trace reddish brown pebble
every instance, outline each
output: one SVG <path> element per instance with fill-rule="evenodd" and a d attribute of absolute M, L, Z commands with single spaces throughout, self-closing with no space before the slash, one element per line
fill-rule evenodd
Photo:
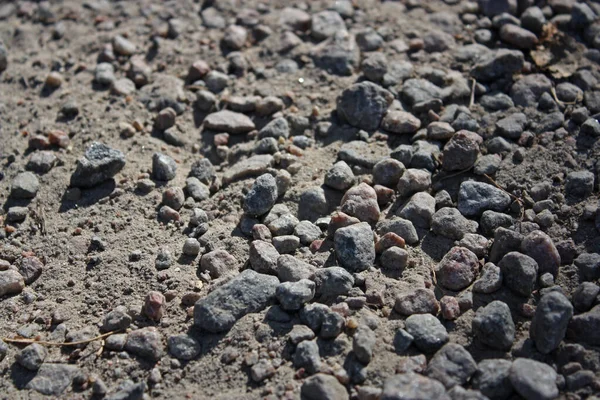
<path fill-rule="evenodd" d="M 166 299 L 164 295 L 159 292 L 153 291 L 148 293 L 146 297 L 143 310 L 145 315 L 150 319 L 155 321 L 159 321 L 162 317 L 164 313 L 164 307 Z"/>
<path fill-rule="evenodd" d="M 405 248 L 405 240 L 400 236 L 393 232 L 388 232 L 381 237 L 376 243 L 375 248 L 377 253 L 381 253 L 387 249 L 395 246 L 398 247 Z"/>
<path fill-rule="evenodd" d="M 202 60 L 198 60 L 191 65 L 188 72 L 188 81 L 191 83 L 198 80 L 203 78 L 210 70 L 209 66 L 206 62 Z"/>
<path fill-rule="evenodd" d="M 377 201 L 379 205 L 385 205 L 390 203 L 393 199 L 395 193 L 393 189 L 380 185 L 376 185 L 375 184 L 374 189 L 377 195 Z"/>
<path fill-rule="evenodd" d="M 315 252 L 319 251 L 324 241 L 322 240 L 316 240 L 312 242 L 309 247 L 311 251 L 311 252 L 315 253 Z"/>
<path fill-rule="evenodd" d="M 374 223 L 379 220 L 380 212 L 379 206 L 377 200 L 377 195 L 374 189 L 366 183 L 362 183 L 349 189 L 345 194 L 341 202 L 341 211 L 357 218 L 362 221 L 370 223 Z"/>
<path fill-rule="evenodd" d="M 68 135 L 64 132 L 59 130 L 54 130 L 49 132 L 48 137 L 49 140 L 52 145 L 56 145 L 62 148 L 66 148 L 68 147 L 70 143 L 70 139 Z"/>
<path fill-rule="evenodd" d="M 351 216 L 343 212 L 334 212 L 331 218 L 330 222 L 328 226 L 328 235 L 333 236 L 336 231 L 341 228 L 349 226 L 355 224 L 360 223 L 359 219 Z"/>
<path fill-rule="evenodd" d="M 459 304 L 456 298 L 451 296 L 445 296 L 440 299 L 441 310 L 443 318 L 447 320 L 454 320 L 460 316 L 460 309 Z"/>
<path fill-rule="evenodd" d="M 416 38 L 415 39 L 411 39 L 409 42 L 409 50 L 412 51 L 418 51 L 423 49 L 424 47 L 424 43 L 422 39 Z"/>
<path fill-rule="evenodd" d="M 530 304 L 526 303 L 523 303 L 519 308 L 519 313 L 523 316 L 527 318 L 533 318 L 534 315 L 536 310 L 536 307 Z"/>

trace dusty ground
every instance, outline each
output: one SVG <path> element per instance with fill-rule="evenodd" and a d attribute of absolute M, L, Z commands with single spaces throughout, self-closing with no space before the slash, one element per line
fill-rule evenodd
<path fill-rule="evenodd" d="M 27 257 L 36 256 L 44 263 L 41 276 L 17 294 L 0 298 L 0 337 L 24 337 L 63 342 L 67 333 L 89 330 L 80 337 L 98 336 L 103 317 L 117 306 L 126 306 L 134 317 L 132 329 L 155 325 L 163 338 L 165 353 L 157 362 L 102 348 L 102 340 L 93 341 L 84 348 L 50 347 L 45 363 L 76 364 L 81 376 L 58 397 L 67 398 L 90 398 L 93 379 L 101 378 L 112 395 L 124 381 L 147 382 L 146 395 L 157 398 L 241 399 L 299 397 L 304 378 L 292 364 L 293 349 L 286 335 L 300 321 L 296 312 L 289 323 L 265 319 L 266 310 L 242 317 L 230 331 L 216 335 L 194 329 L 190 304 L 181 304 L 185 294 L 196 293 L 202 298 L 220 283 L 206 282 L 198 270 L 199 258 L 181 255 L 192 207 L 202 208 L 210 215 L 209 230 L 201 237 L 202 253 L 218 248 L 227 250 L 237 261 L 239 270 L 247 268 L 250 240 L 239 228 L 244 196 L 254 181 L 252 177 L 213 188 L 210 198 L 200 202 L 188 201 L 180 211 L 182 222 L 165 224 L 157 219 L 165 187 L 183 187 L 192 164 L 203 156 L 212 160 L 220 179 L 236 160 L 235 151 L 245 157 L 253 150 L 255 138 L 230 135 L 230 162 L 218 156 L 211 132 L 203 133 L 202 122 L 207 113 L 195 108 L 197 86 L 184 84 L 191 64 L 202 59 L 213 69 L 227 70 L 227 50 L 221 42 L 224 29 L 205 27 L 199 11 L 213 6 L 229 25 L 240 11 L 256 10 L 260 24 L 271 29 L 270 36 L 258 42 L 251 32 L 241 50 L 250 67 L 243 76 L 232 75 L 228 85 L 216 98 L 251 95 L 280 97 L 285 103 L 284 116 L 297 115 L 311 119 L 306 134 L 316 142 L 295 158 L 290 189 L 278 200 L 297 215 L 301 193 L 321 183 L 342 145 L 359 138 L 359 129 L 346 124 L 336 115 L 336 100 L 343 90 L 362 78 L 360 68 L 351 76 L 332 75 L 314 65 L 310 55 L 317 43 L 307 32 L 297 32 L 303 42 L 285 55 L 278 51 L 284 29 L 278 17 L 285 6 L 298 6 L 312 15 L 333 5 L 327 1 L 294 2 L 223 1 L 203 2 L 191 1 L 61 1 L 44 3 L 14 2 L 14 12 L 8 12 L 11 3 L 0 4 L 0 38 L 7 49 L 9 66 L 0 76 L 0 222 L 11 206 L 28 206 L 27 219 L 16 224 L 4 220 L 5 232 L 0 234 L 0 258 L 17 267 Z M 497 184 L 520 199 L 538 182 L 551 182 L 551 198 L 559 205 L 552 210 L 555 220 L 545 231 L 555 243 L 573 240 L 573 253 L 600 253 L 600 240 L 594 221 L 598 201 L 597 191 L 580 201 L 565 200 L 564 179 L 570 171 L 595 169 L 600 150 L 598 142 L 569 127 L 562 133 L 536 133 L 533 145 L 513 147 L 505 153 L 494 179 Z M 472 64 L 455 61 L 455 49 L 473 42 L 474 25 L 461 22 L 466 1 L 425 1 L 412 8 L 402 2 L 354 1 L 354 16 L 344 21 L 352 34 L 369 27 L 385 32 L 386 41 L 381 49 L 391 63 L 411 61 L 415 77 L 426 67 L 460 71 L 467 78 Z M 473 306 L 454 321 L 443 321 L 452 342 L 465 346 L 476 360 L 522 356 L 539 359 L 560 370 L 564 348 L 542 357 L 522 342 L 529 337 L 530 315 L 523 311 L 523 303 L 534 306 L 540 297 L 520 298 L 505 287 L 490 295 L 473 294 Z M 364 274 L 374 287 L 384 293 L 384 304 L 371 305 L 351 313 L 359 323 L 375 319 L 377 341 L 363 386 L 381 387 L 405 356 L 421 353 L 413 347 L 401 354 L 394 351 L 393 338 L 405 318 L 392 311 L 395 295 L 412 287 L 433 285 L 439 300 L 444 294 L 461 295 L 436 286 L 431 270 L 455 242 L 427 231 L 417 246 L 409 246 L 410 266 L 399 280 L 387 277 L 377 267 Z M 150 82 L 127 96 L 119 96 L 93 82 L 100 52 L 117 35 L 128 37 L 151 70 Z M 124 152 L 126 165 L 114 178 L 71 198 L 70 179 L 77 162 L 94 140 Z M 470 325 L 478 307 L 498 299 L 510 304 L 517 331 L 512 353 L 494 350 L 474 340 Z M 12 179 L 24 170 L 33 152 L 31 138 L 57 130 L 67 133 L 71 141 L 65 148 L 49 146 L 58 161 L 46 174 L 38 174 L 40 189 L 31 201 L 10 197 Z M 395 51 L 389 42 L 394 39 L 409 41 L 441 26 L 433 16 L 443 12 L 453 15 L 455 45 L 445 52 Z M 44 395 L 25 388 L 35 375 L 14 361 L 21 347 L 11 344 L 1 363 L 0 398 L 40 398 Z M 147 102 L 157 94 L 177 99 L 185 108 L 176 118 L 176 128 L 184 142 L 182 146 L 168 145 L 152 127 L 157 113 Z M 177 161 L 177 177 L 145 194 L 136 189 L 138 180 L 152 173 L 152 154 L 164 152 Z M 335 339 L 318 339 L 324 372 L 338 370 L 347 363 L 352 346 L 351 333 L 343 333 Z M 187 332 L 201 343 L 201 354 L 189 362 L 176 361 L 166 350 L 166 338 Z M 366 143 L 373 158 L 386 158 L 397 145 L 411 143 L 411 135 L 390 134 L 371 132 Z M 508 110 L 493 112 L 481 106 L 476 95 L 471 110 L 484 140 L 495 136 L 495 122 L 509 114 Z M 259 383 L 253 380 L 245 358 L 252 352 L 281 364 L 273 377 Z M 149 291 L 159 291 L 168 298 L 161 322 L 153 322 L 139 313 Z M 460 182 L 475 177 L 470 171 L 442 179 L 447 173 L 435 170 L 431 195 L 445 188 L 455 202 Z M 598 64 L 584 55 L 588 45 L 575 33 L 565 33 L 580 45 L 568 48 L 576 69 L 587 69 L 598 79 Z M 587 369 L 593 369 L 597 382 L 575 397 L 573 390 L 561 389 L 562 398 L 583 398 L 598 390 L 599 349 L 586 345 Z M 581 282 L 571 261 L 565 262 L 556 281 L 570 297 Z M 318 266 L 335 264 L 328 250 L 314 253 L 305 245 L 295 255 Z M 168 249 L 176 260 L 170 268 L 159 272 L 154 263 L 160 249 Z M 283 58 L 291 58 L 300 64 L 296 72 L 280 73 L 273 67 Z M 116 78 L 125 77 L 130 57 L 118 55 L 113 62 Z M 509 111 L 523 110 L 532 126 L 546 115 L 534 107 L 516 107 Z M 61 86 L 50 91 L 44 81 L 52 70 L 62 74 Z M 182 32 L 174 39 L 166 34 L 169 19 L 179 19 Z M 330 212 L 338 208 L 342 194 L 328 189 Z M 371 181 L 371 170 L 354 168 L 357 181 Z M 249 114 L 259 130 L 273 117 Z M 130 137 L 123 137 L 123 122 L 141 125 Z M 66 102 L 74 102 L 79 112 L 74 117 L 61 112 Z M 509 92 L 505 80 L 488 84 L 485 89 Z M 575 105 L 561 105 L 566 122 L 574 109 L 583 105 L 580 98 Z M 99 236 L 107 247 L 102 252 L 90 247 L 93 236 Z M 334 123 L 327 135 L 316 134 L 318 122 Z M 574 70 L 559 79 L 542 70 L 556 83 L 570 80 Z M 539 72 L 528 51 L 524 51 L 530 70 Z M 383 219 L 399 205 L 382 206 Z M 232 362 L 224 362 L 223 354 L 239 354 Z M 53 15 L 40 17 L 39 7 L 48 8 Z M 351 396 L 356 396 L 355 381 L 346 386 Z M 59 22 L 65 30 L 61 38 L 54 33 Z M 453 103 L 469 105 L 469 96 Z M 506 212 L 519 219 L 518 208 Z M 389 89 L 400 92 L 402 82 Z M 422 115 L 423 128 L 431 120 Z"/>

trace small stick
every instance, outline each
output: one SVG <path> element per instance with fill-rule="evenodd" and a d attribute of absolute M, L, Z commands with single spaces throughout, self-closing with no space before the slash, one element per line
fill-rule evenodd
<path fill-rule="evenodd" d="M 474 167 L 470 167 L 463 170 L 444 176 L 440 178 L 440 182 L 446 179 L 447 179 L 460 175 L 469 171 Z"/>
<path fill-rule="evenodd" d="M 575 102 L 565 102 L 558 99 L 556 92 L 554 87 L 551 87 L 550 91 L 554 99 L 558 104 L 569 105 L 575 105 L 577 104 L 576 100 Z"/>
<path fill-rule="evenodd" d="M 2 338 L 3 341 L 9 343 L 27 344 L 31 344 L 35 343 L 48 346 L 73 346 L 90 343 L 91 342 L 105 338 L 120 331 L 113 331 L 88 339 L 79 341 L 71 342 L 54 342 L 42 341 L 34 339 L 30 339 L 22 338 L 18 339 Z"/>
<path fill-rule="evenodd" d="M 474 79 L 472 79 L 472 84 L 470 97 L 469 108 L 470 110 L 473 106 L 475 101 L 475 92 L 476 80 Z"/>

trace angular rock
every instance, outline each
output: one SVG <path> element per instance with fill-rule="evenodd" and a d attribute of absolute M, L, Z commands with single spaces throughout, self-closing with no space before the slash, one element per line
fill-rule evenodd
<path fill-rule="evenodd" d="M 505 255 L 498 264 L 502 272 L 504 284 L 516 293 L 522 296 L 530 296 L 535 286 L 538 275 L 538 265 L 534 259 L 519 252 L 514 251 Z"/>
<path fill-rule="evenodd" d="M 375 257 L 375 249 L 373 235 L 370 226 L 365 222 L 338 229 L 335 234 L 334 239 L 334 245 L 336 256 L 342 267 L 352 272 L 359 272 L 367 269 L 374 265 Z"/>
<path fill-rule="evenodd" d="M 468 382 L 477 369 L 477 365 L 470 353 L 461 345 L 453 343 L 448 343 L 437 352 L 430 361 L 427 367 L 427 376 L 439 381 L 448 389 L 458 385 L 463 385 Z"/>
<path fill-rule="evenodd" d="M 277 272 L 277 265 L 280 254 L 271 243 L 259 240 L 255 240 L 250 244 L 249 259 L 250 265 L 252 266 L 253 270 L 262 274 L 266 274 L 275 275 Z"/>
<path fill-rule="evenodd" d="M 7 269 L 9 270 L 0 271 L 0 297 L 7 295 L 9 295 L 21 293 L 25 286 L 25 282 L 23 276 L 18 272 L 12 269 Z"/>
<path fill-rule="evenodd" d="M 461 213 L 466 216 L 478 216 L 484 211 L 489 210 L 498 211 L 502 211 L 510 205 L 511 199 L 508 194 L 492 185 L 484 183 L 472 181 L 465 181 L 460 186 L 458 197 L 458 208 Z"/>
<path fill-rule="evenodd" d="M 309 302 L 314 297 L 316 284 L 312 281 L 307 279 L 302 279 L 295 282 L 286 282 L 280 283 L 276 290 L 276 296 L 283 309 L 287 311 L 295 311 L 302 308 L 303 304 Z"/>
<path fill-rule="evenodd" d="M 277 200 L 278 196 L 278 191 L 276 179 L 272 175 L 267 173 L 260 176 L 256 179 L 252 187 L 245 197 L 244 204 L 244 212 L 249 215 L 258 216 L 265 214 L 271 209 Z"/>
<path fill-rule="evenodd" d="M 70 182 L 71 186 L 85 188 L 89 188 L 112 178 L 124 167 L 126 162 L 124 154 L 120 150 L 115 150 L 99 142 L 93 142 L 87 149 L 83 158 L 78 160 L 76 169 L 72 174 Z"/>
<path fill-rule="evenodd" d="M 524 56 L 522 52 L 517 50 L 499 49 L 484 56 L 474 67 L 471 71 L 472 76 L 479 81 L 487 82 L 508 76 L 511 76 L 522 69 L 524 64 Z M 494 0 L 490 0 L 492 3 Z"/>
<path fill-rule="evenodd" d="M 486 396 L 492 400 L 507 400 L 514 391 L 510 380 L 509 375 L 512 362 L 504 359 L 487 359 L 481 361 L 478 365 L 475 373 L 472 379 L 472 386 Z"/>
<path fill-rule="evenodd" d="M 455 208 L 449 207 L 443 207 L 436 212 L 432 217 L 431 230 L 438 235 L 444 236 L 456 240 L 461 240 L 466 233 L 476 233 L 478 225 L 477 223 L 466 218 Z"/>
<path fill-rule="evenodd" d="M 180 334 L 178 335 L 174 335 L 169 337 L 167 341 L 168 349 L 170 354 L 174 357 L 180 360 L 188 361 L 193 359 L 197 357 L 200 353 L 202 349 L 201 345 L 196 339 L 191 336 L 187 334 Z"/>
<path fill-rule="evenodd" d="M 421 121 L 416 117 L 410 113 L 398 110 L 389 110 L 383 118 L 381 127 L 385 130 L 393 133 L 402 134 L 411 134 L 416 132 L 421 126 Z"/>
<path fill-rule="evenodd" d="M 550 292 L 542 296 L 536 308 L 535 314 L 530 327 L 530 336 L 535 342 L 536 348 L 543 354 L 547 354 L 558 348 L 559 345 L 565 336 L 568 325 L 570 320 L 573 315 L 573 307 L 567 298 L 561 292 Z"/>
<path fill-rule="evenodd" d="M 380 125 L 385 112 L 392 101 L 393 97 L 391 93 L 379 86 L 370 82 L 358 83 L 343 91 L 337 102 L 337 113 L 351 125 L 364 130 L 371 131 L 378 129 Z"/>
<path fill-rule="evenodd" d="M 47 363 L 42 365 L 33 379 L 28 382 L 25 386 L 26 389 L 34 390 L 43 395 L 48 396 L 59 396 L 70 386 L 75 375 L 79 372 L 79 368 L 74 365 Z"/>
<path fill-rule="evenodd" d="M 446 329 L 437 318 L 430 314 L 415 314 L 407 318 L 405 322 L 407 332 L 413 336 L 415 346 L 420 350 L 426 353 L 431 353 L 436 351 L 449 341 L 449 337 Z"/>
<path fill-rule="evenodd" d="M 40 187 L 38 178 L 31 172 L 21 172 L 12 180 L 11 187 L 10 196 L 14 198 L 30 199 L 35 197 Z"/>
<path fill-rule="evenodd" d="M 440 382 L 413 372 L 403 373 L 405 374 L 393 375 L 385 380 L 381 400 L 405 400 L 409 399 L 420 400 L 431 399 L 448 400 L 450 399 L 446 393 L 444 386 Z"/>
<path fill-rule="evenodd" d="M 224 285 L 216 289 L 205 297 L 199 300 L 194 307 L 194 324 L 200 328 L 215 333 L 229 330 L 239 318 L 247 314 L 262 310 L 274 298 L 276 289 L 280 281 L 275 277 L 258 273 L 252 270 L 245 270 L 236 277 Z"/>
<path fill-rule="evenodd" d="M 515 338 L 515 326 L 508 305 L 502 301 L 496 300 L 483 307 L 478 309 L 472 323 L 473 332 L 478 339 L 483 343 L 493 348 L 506 351 L 511 348 Z"/>
<path fill-rule="evenodd" d="M 464 130 L 461 130 L 453 135 L 449 142 L 444 146 L 442 168 L 447 171 L 456 171 L 468 169 L 474 165 L 480 153 L 480 146 L 483 142 L 483 139 L 478 134 Z"/>
<path fill-rule="evenodd" d="M 127 340 L 125 344 L 125 350 L 140 357 L 155 361 L 159 360 L 163 354 L 162 337 L 158 330 L 154 327 L 148 327 L 135 330 L 131 332 L 127 335 Z"/>
<path fill-rule="evenodd" d="M 572 317 L 568 327 L 568 334 L 569 338 L 577 342 L 586 343 L 593 346 L 600 346 L 600 336 L 597 334 L 600 329 L 600 305 L 596 305 L 589 311 Z"/>
<path fill-rule="evenodd" d="M 395 302 L 394 309 L 401 314 L 409 316 L 415 314 L 424 314 L 429 313 L 435 315 L 440 311 L 440 305 L 437 300 L 433 291 L 425 288 L 417 288 L 414 292 L 397 296 Z"/>
<path fill-rule="evenodd" d="M 339 295 L 346 295 L 352 288 L 354 284 L 354 278 L 346 269 L 339 267 L 328 267 L 326 268 L 322 268 L 315 270 L 311 278 L 316 284 L 316 296 L 322 298 L 334 298 Z"/>

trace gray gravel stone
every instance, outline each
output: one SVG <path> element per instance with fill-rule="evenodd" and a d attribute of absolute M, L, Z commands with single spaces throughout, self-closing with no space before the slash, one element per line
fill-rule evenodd
<path fill-rule="evenodd" d="M 515 338 L 515 326 L 508 305 L 502 301 L 496 300 L 483 307 L 478 309 L 472 323 L 473 332 L 478 339 L 483 343 L 495 349 L 502 350 L 508 350 L 511 348 Z"/>
<path fill-rule="evenodd" d="M 399 196 L 404 197 L 412 194 L 416 192 L 425 191 L 429 189 L 431 185 L 431 175 L 428 171 L 412 168 L 408 168 L 404 173 L 399 179 L 397 187 Z M 414 159 L 414 153 L 413 156 Z"/>
<path fill-rule="evenodd" d="M 569 321 L 573 315 L 573 307 L 567 298 L 561 292 L 551 292 L 542 296 L 536 308 L 535 314 L 530 327 L 530 336 L 535 342 L 536 348 L 543 354 L 547 354 L 558 348 L 558 347 L 565 336 Z"/>
<path fill-rule="evenodd" d="M 484 183 L 472 181 L 465 181 L 460 186 L 458 197 L 458 208 L 461 213 L 466 216 L 479 216 L 484 210 L 502 211 L 508 207 L 511 202 L 511 198 L 508 194 L 492 185 Z"/>
<path fill-rule="evenodd" d="M 147 327 L 132 331 L 127 336 L 127 340 L 125 344 L 125 350 L 137 356 L 155 361 L 159 360 L 162 357 L 163 353 L 162 337 L 158 330 L 154 327 Z"/>
<path fill-rule="evenodd" d="M 298 259 L 291 255 L 280 255 L 277 259 L 276 269 L 279 280 L 283 282 L 292 282 L 310 278 L 317 268 L 304 261 Z M 319 293 L 319 282 L 315 280 L 317 284 L 317 293 Z"/>
<path fill-rule="evenodd" d="M 204 201 L 210 197 L 210 190 L 208 186 L 203 183 L 198 179 L 192 176 L 186 179 L 186 183 L 185 190 L 188 195 L 198 202 Z"/>
<path fill-rule="evenodd" d="M 321 229 L 309 221 L 305 220 L 299 222 L 294 229 L 294 235 L 298 236 L 302 244 L 307 245 L 320 238 L 322 234 Z"/>
<path fill-rule="evenodd" d="M 364 364 L 368 364 L 372 360 L 373 356 L 373 350 L 375 346 L 376 342 L 376 337 L 375 332 L 365 325 L 361 325 L 355 330 L 353 337 L 353 351 L 356 357 L 360 362 Z"/>
<path fill-rule="evenodd" d="M 48 353 L 45 347 L 36 343 L 34 343 L 29 345 L 24 348 L 18 353 L 16 357 L 16 361 L 22 366 L 27 369 L 31 371 L 37 371 L 40 367 L 44 361 Z"/>
<path fill-rule="evenodd" d="M 354 70 L 360 65 L 360 50 L 353 35 L 344 30 L 335 33 L 330 39 L 325 41 L 312 55 L 316 66 L 329 72 L 336 75 L 348 76 L 353 74 Z"/>
<path fill-rule="evenodd" d="M 302 279 L 295 282 L 286 282 L 280 283 L 276 290 L 276 296 L 281 305 L 282 308 L 287 311 L 292 311 L 299 310 L 303 305 L 311 300 L 315 294 L 315 282 L 307 279 Z"/>
<path fill-rule="evenodd" d="M 319 351 L 319 348 L 316 342 L 311 340 L 304 340 L 297 345 L 293 360 L 294 367 L 298 369 L 303 368 L 310 374 L 317 373 L 321 368 L 321 363 Z M 313 332 L 309 330 L 311 333 Z"/>
<path fill-rule="evenodd" d="M 288 139 L 290 131 L 288 122 L 284 117 L 279 117 L 271 121 L 260 130 L 258 136 L 259 139 L 266 138 L 273 138 L 277 139 L 281 137 L 281 138 Z"/>
<path fill-rule="evenodd" d="M 571 321 L 568 327 L 569 338 L 574 341 L 585 343 L 595 346 L 600 345 L 600 337 L 598 337 L 597 333 L 600 329 L 600 305 L 596 305 L 589 311 L 572 317 Z"/>
<path fill-rule="evenodd" d="M 56 164 L 58 160 L 54 153 L 50 151 L 37 151 L 32 154 L 27 164 L 27 169 L 40 174 L 44 174 L 50 171 Z"/>
<path fill-rule="evenodd" d="M 111 178 L 119 172 L 125 165 L 125 157 L 121 151 L 112 149 L 102 143 L 94 142 L 87 149 L 83 158 L 78 160 L 76 169 L 71 176 L 71 186 L 86 188 L 92 187 Z"/>
<path fill-rule="evenodd" d="M 210 332 L 221 332 L 229 330 L 237 320 L 246 314 L 262 310 L 275 295 L 276 289 L 280 281 L 275 277 L 258 273 L 252 270 L 245 270 L 236 277 L 224 285 L 218 288 L 197 302 L 194 308 L 194 325 Z"/>
<path fill-rule="evenodd" d="M 416 314 L 408 317 L 405 323 L 407 332 L 413 336 L 415 346 L 420 350 L 426 353 L 431 353 L 436 351 L 449 341 L 449 337 L 446 329 L 437 318 L 430 314 Z"/>
<path fill-rule="evenodd" d="M 575 266 L 577 267 L 582 278 L 589 281 L 594 280 L 600 278 L 600 254 L 594 253 L 590 253 L 584 252 L 579 255 L 574 261 Z"/>
<path fill-rule="evenodd" d="M 0 297 L 2 296 L 16 294 L 21 293 L 25 286 L 24 278 L 20 273 L 12 269 L 7 269 L 9 270 L 0 271 Z"/>
<path fill-rule="evenodd" d="M 101 329 L 104 332 L 118 331 L 127 329 L 130 325 L 132 321 L 132 318 L 127 311 L 127 308 L 124 306 L 117 306 L 115 309 L 106 314 L 106 316 L 104 317 Z"/>
<path fill-rule="evenodd" d="M 527 124 L 527 118 L 525 114 L 521 113 L 515 113 L 498 121 L 496 124 L 496 131 L 501 135 L 510 139 L 518 139 L 524 130 Z"/>
<path fill-rule="evenodd" d="M 278 259 L 280 255 L 274 246 L 268 242 L 259 240 L 255 240 L 250 244 L 249 259 L 250 264 L 253 270 L 262 274 L 269 274 L 273 275 L 276 274 Z"/>
<path fill-rule="evenodd" d="M 406 220 L 402 218 L 396 217 L 391 218 L 393 219 L 379 221 L 376 226 L 377 233 L 381 236 L 389 232 L 392 232 L 403 238 L 407 244 L 413 245 L 419 241 L 419 237 L 418 236 L 415 228 L 411 221 Z"/>
<path fill-rule="evenodd" d="M 592 194 L 594 187 L 594 174 L 589 171 L 575 171 L 568 174 L 565 181 L 565 194 L 570 197 L 582 199 L 587 197 Z"/>
<path fill-rule="evenodd" d="M 492 263 L 486 263 L 482 269 L 480 278 L 474 283 L 473 288 L 473 292 L 488 294 L 493 293 L 500 289 L 502 284 L 502 274 L 500 268 Z"/>
<path fill-rule="evenodd" d="M 222 110 L 208 115 L 204 121 L 204 127 L 210 130 L 220 132 L 226 132 L 232 134 L 243 134 L 255 129 L 255 124 L 250 118 L 243 114 L 227 110 Z"/>
<path fill-rule="evenodd" d="M 575 308 L 579 311 L 589 311 L 593 304 L 596 298 L 600 292 L 600 287 L 592 282 L 583 282 L 575 291 L 572 298 L 573 304 Z"/>
<path fill-rule="evenodd" d="M 532 32 L 528 30 L 512 24 L 504 24 L 500 29 L 499 33 L 501 40 L 515 47 L 522 49 L 530 49 L 536 46 L 538 42 L 537 36 Z"/>
<path fill-rule="evenodd" d="M 559 392 L 556 385 L 557 375 L 553 368 L 546 364 L 526 358 L 518 358 L 514 360 L 509 373 L 510 380 L 517 393 L 527 399 L 536 400 L 549 400 L 554 399 L 558 396 Z"/>
<path fill-rule="evenodd" d="M 180 334 L 178 335 L 174 335 L 169 337 L 167 341 L 168 349 L 169 353 L 174 357 L 180 360 L 188 361 L 193 359 L 197 357 L 200 353 L 202 349 L 201 345 L 196 339 L 191 336 L 187 334 Z"/>
<path fill-rule="evenodd" d="M 343 228 L 338 229 L 334 236 L 334 244 L 336 256 L 342 267 L 352 272 L 364 271 L 374 265 L 375 257 L 375 249 L 373 235 L 371 228 L 368 223 L 364 222 Z"/>
<path fill-rule="evenodd" d="M 203 158 L 193 163 L 189 172 L 189 176 L 197 179 L 204 184 L 208 185 L 212 183 L 213 180 L 216 176 L 216 172 L 214 167 L 208 158 Z"/>
<path fill-rule="evenodd" d="M 510 289 L 519 295 L 527 297 L 531 295 L 537 281 L 538 273 L 538 264 L 533 258 L 518 252 L 514 251 L 505 255 L 498 264 L 502 272 L 504 284 Z"/>
<path fill-rule="evenodd" d="M 443 207 L 436 212 L 433 216 L 431 226 L 432 231 L 438 235 L 444 236 L 456 240 L 461 240 L 466 233 L 474 233 L 477 231 L 478 225 L 475 221 L 470 220 L 466 218 L 455 208 L 447 207 Z"/>
<path fill-rule="evenodd" d="M 79 371 L 78 367 L 74 365 L 46 363 L 42 365 L 33 379 L 28 382 L 25 386 L 26 389 L 34 390 L 43 395 L 48 396 L 60 396 L 71 384 L 72 380 Z"/>
<path fill-rule="evenodd" d="M 472 76 L 479 81 L 487 82 L 508 76 L 511 76 L 522 69 L 524 64 L 524 56 L 522 52 L 518 50 L 499 49 L 489 53 L 483 57 L 474 67 L 471 71 Z M 494 0 L 490 0 L 492 3 Z"/>
<path fill-rule="evenodd" d="M 246 195 L 244 203 L 244 212 L 250 215 L 259 216 L 267 213 L 273 206 L 277 200 L 278 192 L 276 179 L 271 174 L 263 174 L 256 179 L 251 189 Z"/>
<path fill-rule="evenodd" d="M 358 83 L 343 91 L 337 102 L 337 113 L 351 125 L 367 131 L 373 131 L 379 128 L 381 122 L 385 112 L 392 101 L 393 97 L 391 93 L 376 84 L 369 82 Z"/>
<path fill-rule="evenodd" d="M 339 267 L 328 267 L 326 268 L 322 268 L 315 270 L 311 278 L 316 284 L 316 296 L 320 298 L 334 298 L 339 295 L 346 295 L 352 288 L 354 284 L 354 278 L 346 269 Z"/>
<path fill-rule="evenodd" d="M 324 184 L 332 188 L 337 190 L 344 191 L 350 187 L 354 184 L 355 178 L 354 174 L 351 169 L 345 161 L 338 161 L 329 169 L 325 175 Z"/>
<path fill-rule="evenodd" d="M 510 381 L 509 374 L 512 362 L 504 359 L 487 359 L 481 361 L 478 365 L 475 373 L 472 379 L 473 388 L 477 389 L 483 394 L 492 400 L 505 400 L 509 398 L 514 391 Z"/>
<path fill-rule="evenodd" d="M 428 229 L 431 224 L 432 218 L 435 212 L 435 198 L 426 192 L 419 192 L 414 194 L 402 208 L 399 213 L 399 216 L 412 222 L 417 227 Z"/>
<path fill-rule="evenodd" d="M 13 180 L 12 179 L 10 196 L 16 198 L 29 199 L 35 197 L 38 191 L 40 186 L 39 181 L 35 174 L 31 172 L 22 172 L 17 174 Z"/>
<path fill-rule="evenodd" d="M 128 56 L 133 55 L 136 51 L 136 45 L 121 35 L 118 35 L 114 37 L 112 42 L 114 51 L 118 54 Z"/>
<path fill-rule="evenodd" d="M 389 110 L 385 115 L 382 121 L 382 128 L 387 131 L 400 134 L 411 134 L 416 132 L 421 126 L 421 121 L 411 113 L 399 110 Z"/>
<path fill-rule="evenodd" d="M 552 83 L 544 74 L 531 74 L 525 75 L 512 85 L 510 92 L 511 97 L 517 106 L 530 107 L 535 106 L 538 100 L 543 93 L 549 93 L 552 87 Z"/>
<path fill-rule="evenodd" d="M 448 389 L 458 385 L 463 385 L 468 382 L 477 369 L 477 365 L 470 353 L 461 345 L 453 343 L 448 343 L 439 350 L 431 359 L 427 367 L 427 376 L 439 381 Z"/>
<path fill-rule="evenodd" d="M 450 398 L 446 393 L 444 386 L 439 382 L 435 380 L 412 372 L 400 374 L 391 376 L 385 380 L 381 400 L 404 400 L 408 399 L 421 400 L 430 399 L 449 400 Z"/>
<path fill-rule="evenodd" d="M 380 161 L 374 166 L 373 171 L 373 183 L 386 186 L 392 188 L 396 187 L 400 178 L 403 174 L 406 169 L 403 163 L 395 159 L 391 158 L 387 158 Z"/>
<path fill-rule="evenodd" d="M 345 321 L 344 317 L 340 314 L 336 312 L 332 311 L 328 311 L 323 314 L 322 320 L 321 329 L 319 333 L 320 337 L 327 339 L 332 339 L 337 337 L 342 331 L 345 325 Z"/>
<path fill-rule="evenodd" d="M 311 36 L 315 39 L 320 41 L 332 36 L 337 32 L 347 30 L 344 21 L 336 11 L 326 10 L 313 14 L 312 19 L 312 23 Z"/>
<path fill-rule="evenodd" d="M 483 142 L 483 139 L 478 134 L 464 130 L 461 130 L 453 135 L 449 142 L 444 146 L 442 168 L 447 171 L 457 171 L 467 169 L 474 165 L 480 152 L 480 146 Z"/>
<path fill-rule="evenodd" d="M 301 390 L 301 396 L 302 400 L 348 400 L 349 396 L 345 387 L 333 376 L 320 373 L 306 379 L 302 385 Z"/>

